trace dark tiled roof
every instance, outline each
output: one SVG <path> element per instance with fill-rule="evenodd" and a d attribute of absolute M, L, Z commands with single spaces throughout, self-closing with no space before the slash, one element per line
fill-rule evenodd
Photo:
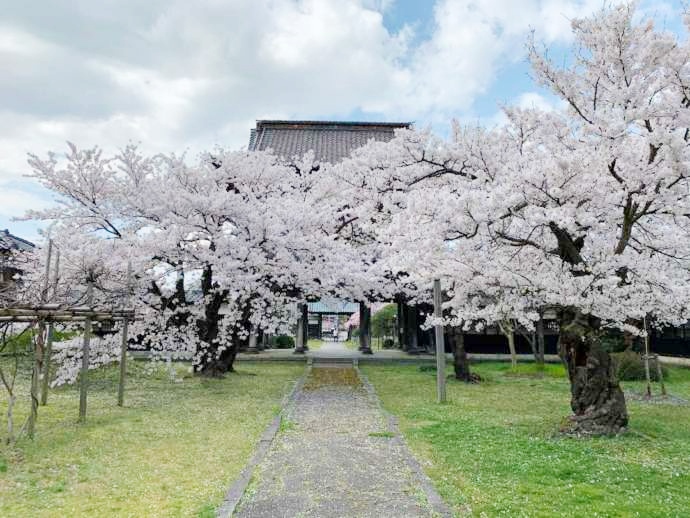
<path fill-rule="evenodd" d="M 0 230 L 0 251 L 15 250 L 21 250 L 26 251 L 31 250 L 36 247 L 34 244 L 26 240 L 13 235 L 6 228 L 5 230 Z"/>
<path fill-rule="evenodd" d="M 366 144 L 372 139 L 386 142 L 392 139 L 396 129 L 411 127 L 411 123 L 347 122 L 329 121 L 304 121 L 258 120 L 255 127 L 250 134 L 249 150 L 273 150 L 276 154 L 286 158 L 292 158 L 313 150 L 317 160 L 325 162 L 335 163 L 348 156 L 353 150 Z"/>

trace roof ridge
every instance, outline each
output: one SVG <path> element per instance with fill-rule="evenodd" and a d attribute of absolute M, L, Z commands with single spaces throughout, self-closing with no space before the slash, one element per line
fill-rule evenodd
<path fill-rule="evenodd" d="M 257 119 L 256 122 L 257 126 L 262 125 L 272 125 L 319 126 L 357 126 L 380 127 L 407 127 L 412 126 L 413 122 L 404 121 L 394 122 L 357 121 L 345 121 L 323 120 L 296 120 L 274 119 Z"/>

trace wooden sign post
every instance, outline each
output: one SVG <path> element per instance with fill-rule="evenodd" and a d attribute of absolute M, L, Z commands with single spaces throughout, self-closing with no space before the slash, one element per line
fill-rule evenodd
<path fill-rule="evenodd" d="M 435 327 L 436 357 L 437 377 L 437 399 L 439 403 L 446 402 L 446 377 L 445 373 L 446 362 L 443 324 L 437 323 Z M 442 319 L 442 307 L 441 286 L 440 279 L 435 279 L 433 285 L 434 315 L 437 319 Z"/>

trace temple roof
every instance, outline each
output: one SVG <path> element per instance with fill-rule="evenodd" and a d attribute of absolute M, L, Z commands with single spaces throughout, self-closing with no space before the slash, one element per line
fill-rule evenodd
<path fill-rule="evenodd" d="M 270 150 L 285 158 L 300 156 L 313 149 L 317 161 L 336 163 L 349 155 L 353 150 L 366 144 L 372 139 L 386 142 L 392 139 L 396 129 L 411 128 L 411 122 L 364 122 L 257 120 L 255 129 L 251 129 L 249 150 Z"/>
<path fill-rule="evenodd" d="M 21 238 L 10 233 L 8 229 L 3 229 L 5 230 L 0 230 L 0 251 L 17 250 L 29 251 L 36 247 L 35 245 L 29 241 Z"/>

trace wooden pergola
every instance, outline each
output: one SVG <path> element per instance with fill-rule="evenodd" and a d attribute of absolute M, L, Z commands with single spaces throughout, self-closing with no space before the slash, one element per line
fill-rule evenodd
<path fill-rule="evenodd" d="M 111 321 L 136 320 L 136 314 L 134 309 L 102 309 L 90 308 L 82 306 L 78 307 L 70 307 L 66 308 L 59 305 L 39 305 L 37 306 L 28 306 L 5 308 L 0 308 L 0 322 L 14 322 L 18 323 L 22 322 L 29 323 L 41 320 L 45 322 L 83 322 L 87 320 L 96 321 Z"/>

